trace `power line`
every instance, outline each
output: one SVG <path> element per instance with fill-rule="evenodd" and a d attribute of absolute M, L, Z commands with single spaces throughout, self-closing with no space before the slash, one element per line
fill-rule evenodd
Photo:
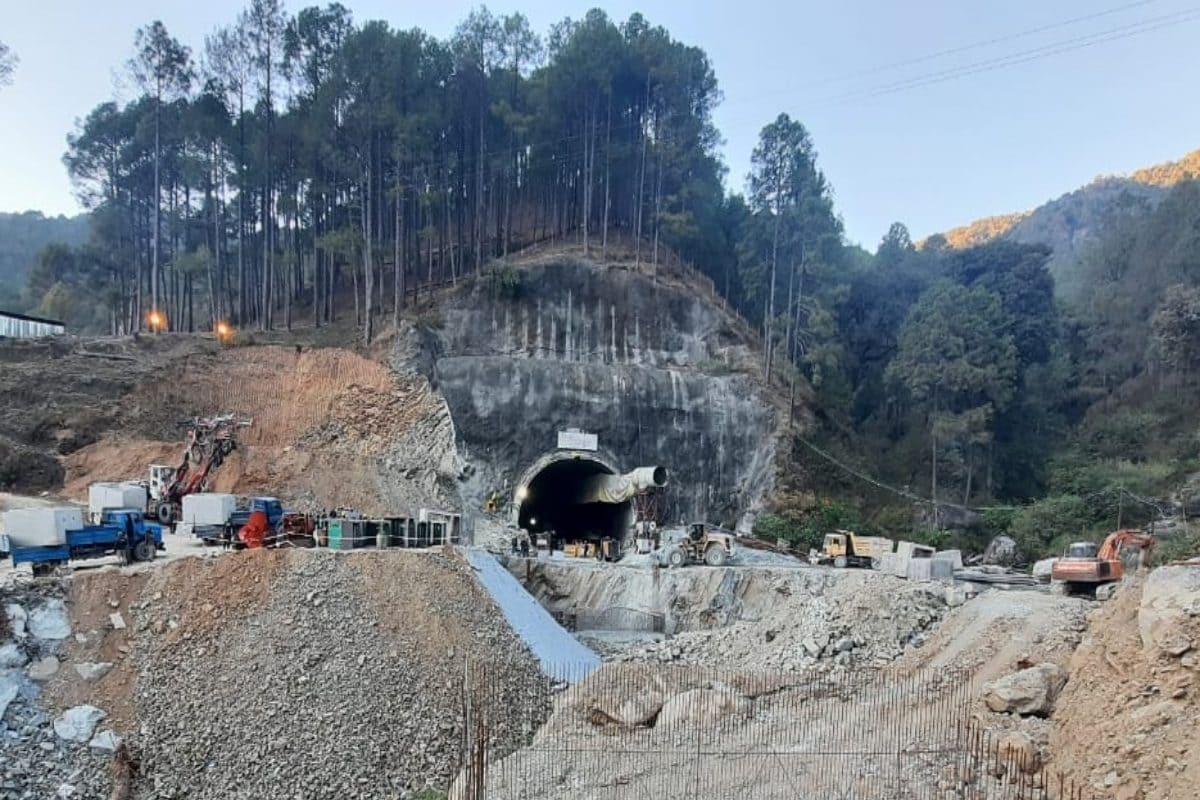
<path fill-rule="evenodd" d="M 1019 52 L 949 68 L 877 87 L 854 91 L 826 98 L 825 102 L 835 103 L 840 101 L 872 98 L 972 75 L 1017 65 L 1101 44 L 1120 40 L 1193 21 L 1200 18 L 1200 7 L 1192 7 L 1182 11 L 1147 19 L 1102 31 L 1056 42 Z"/>
<path fill-rule="evenodd" d="M 1024 38 L 1112 15 L 1158 2 L 1158 0 L 1139 0 L 1139 1 L 1097 12 L 996 37 L 985 39 L 922 55 L 870 67 L 857 71 L 805 83 L 797 84 L 794 88 L 811 88 L 832 83 L 837 83 L 877 74 L 987 47 Z"/>

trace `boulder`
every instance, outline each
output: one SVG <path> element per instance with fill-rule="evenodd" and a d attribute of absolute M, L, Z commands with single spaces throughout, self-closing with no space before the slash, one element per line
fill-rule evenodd
<path fill-rule="evenodd" d="M 63 601 L 59 599 L 51 599 L 36 608 L 28 615 L 27 626 L 28 632 L 35 638 L 46 640 L 59 640 L 67 638 L 71 632 L 66 610 Z"/>
<path fill-rule="evenodd" d="M 983 555 L 982 564 L 1009 567 L 1014 566 L 1019 562 L 1020 554 L 1016 541 L 1010 537 L 1001 535 L 994 538 L 988 545 Z"/>
<path fill-rule="evenodd" d="M 91 705 L 81 705 L 70 708 L 54 720 L 53 727 L 57 736 L 65 740 L 80 743 L 86 743 L 91 739 L 96 727 L 107 715 L 103 710 Z"/>
<path fill-rule="evenodd" d="M 1042 581 L 1049 581 L 1051 578 L 1052 570 L 1057 558 L 1052 557 L 1036 561 L 1032 568 L 1032 576 Z"/>
<path fill-rule="evenodd" d="M 106 729 L 93 736 L 89 743 L 89 748 L 99 751 L 111 753 L 115 751 L 121 742 L 121 738 L 111 729 Z"/>
<path fill-rule="evenodd" d="M 0 646 L 0 669 L 5 669 L 18 668 L 23 666 L 27 663 L 28 658 L 19 646 L 14 641 Z"/>
<path fill-rule="evenodd" d="M 1148 651 L 1157 650 L 1173 656 L 1181 656 L 1197 644 L 1191 640 L 1189 631 L 1194 629 L 1193 619 L 1200 604 L 1200 565 L 1163 566 L 1152 571 L 1145 582 L 1138 617 L 1138 625 L 1144 649 Z"/>
<path fill-rule="evenodd" d="M 944 591 L 944 601 L 946 605 L 953 608 L 965 604 L 969 598 L 968 592 L 966 586 L 962 584 L 955 584 L 946 587 Z"/>
<path fill-rule="evenodd" d="M 997 756 L 1000 762 L 1006 766 L 1006 771 L 1013 775 L 1019 772 L 1030 774 L 1036 773 L 1041 768 L 1040 757 L 1037 747 L 1028 735 L 1019 731 L 1013 731 L 1004 735 L 999 741 L 997 747 Z"/>
<path fill-rule="evenodd" d="M 81 678 L 86 681 L 95 681 L 101 679 L 110 672 L 114 664 L 107 662 L 81 662 L 74 665 L 74 669 Z"/>
<path fill-rule="evenodd" d="M 1014 713 L 1024 716 L 1033 715 L 1044 716 L 1048 715 L 1067 680 L 1066 671 L 1052 663 L 1044 663 L 1017 672 L 986 686 L 983 698 L 988 708 L 997 713 Z"/>
<path fill-rule="evenodd" d="M 664 703 L 658 717 L 656 727 L 671 726 L 688 723 L 699 724 L 710 724 L 735 714 L 743 714 L 749 711 L 751 701 L 729 688 L 691 689 L 678 695 Z"/>
<path fill-rule="evenodd" d="M 20 690 L 20 686 L 18 674 L 14 672 L 0 672 L 0 720 L 2 720 L 9 705 L 16 697 Z"/>
<path fill-rule="evenodd" d="M 610 721 L 629 727 L 648 725 L 659 713 L 664 701 L 663 695 L 656 689 L 647 688 L 635 696 L 622 699 L 609 697 L 598 698 L 592 705 L 593 711 L 604 721 Z"/>
<path fill-rule="evenodd" d="M 26 626 L 28 615 L 24 608 L 19 605 L 11 602 L 4 607 L 4 611 L 8 619 L 11 632 L 14 637 L 20 639 L 26 635 Z"/>
<path fill-rule="evenodd" d="M 49 655 L 35 661 L 30 664 L 26 670 L 26 674 L 31 680 L 41 682 L 47 680 L 57 672 L 59 667 L 59 661 L 55 656 Z"/>

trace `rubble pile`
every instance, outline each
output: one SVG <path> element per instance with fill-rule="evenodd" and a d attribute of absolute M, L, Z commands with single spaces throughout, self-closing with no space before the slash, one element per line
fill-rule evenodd
<path fill-rule="evenodd" d="M 204 798 L 288 796 L 407 797 L 426 786 L 446 787 L 457 770 L 463 732 L 460 728 L 464 663 L 486 664 L 495 694 L 507 707 L 492 709 L 498 743 L 522 744 L 525 730 L 503 727 L 505 712 L 536 719 L 539 710 L 525 707 L 521 687 L 538 670 L 535 662 L 479 589 L 458 555 L 390 551 L 342 555 L 323 552 L 293 551 L 249 554 L 189 565 L 188 570 L 223 570 L 229 564 L 262 556 L 265 590 L 234 598 L 197 595 L 206 582 L 168 567 L 150 581 L 138 609 L 140 680 L 136 699 L 140 725 L 135 740 L 144 768 L 138 784 L 145 796 Z"/>
<path fill-rule="evenodd" d="M 776 578 L 764 591 L 768 596 L 753 599 L 749 608 L 745 597 L 738 617 L 725 627 L 685 631 L 663 641 L 645 644 L 613 654 L 614 661 L 650 661 L 695 663 L 714 667 L 777 671 L 882 666 L 923 645 L 948 609 L 946 587 L 941 584 L 917 584 L 873 572 L 827 574 L 826 580 Z"/>
<path fill-rule="evenodd" d="M 46 684 L 60 671 L 59 656 L 72 633 L 64 603 L 65 594 L 60 583 L 49 581 L 32 585 L 0 587 L 0 799 L 94 797 L 105 796 L 111 755 L 120 739 L 105 723 L 106 712 L 93 707 L 71 708 L 56 716 L 41 700 Z M 81 680 L 73 671 L 70 679 Z"/>

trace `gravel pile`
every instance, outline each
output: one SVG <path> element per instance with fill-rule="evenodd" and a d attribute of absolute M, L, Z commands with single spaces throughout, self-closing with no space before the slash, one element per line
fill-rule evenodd
<path fill-rule="evenodd" d="M 714 667 L 777 671 L 793 671 L 820 668 L 882 666 L 924 644 L 947 611 L 945 585 L 933 583 L 913 583 L 875 572 L 827 572 L 828 580 L 807 580 L 802 583 L 780 579 L 773 584 L 771 602 L 755 604 L 764 610 L 754 619 L 743 618 L 719 629 L 686 631 L 660 642 L 639 644 L 608 657 L 618 661 L 686 662 Z"/>
<path fill-rule="evenodd" d="M 140 677 L 136 701 L 141 725 L 135 741 L 143 764 L 137 798 L 410 797 L 425 786 L 446 787 L 456 772 L 460 753 L 464 662 L 486 663 L 506 707 L 492 709 L 500 745 L 518 746 L 530 732 L 501 724 L 508 712 L 516 719 L 535 719 L 540 712 L 521 689 L 537 672 L 536 664 L 476 584 L 458 555 L 391 551 L 342 554 L 321 551 L 249 552 L 207 562 L 180 562 L 160 572 L 147 586 L 138 612 Z"/>

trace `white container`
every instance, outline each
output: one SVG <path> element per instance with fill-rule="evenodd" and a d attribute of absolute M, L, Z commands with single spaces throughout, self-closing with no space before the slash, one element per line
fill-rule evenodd
<path fill-rule="evenodd" d="M 56 546 L 66 544 L 66 531 L 84 528 L 82 508 L 74 507 L 42 507 L 12 510 L 4 513 L 4 529 L 12 547 L 33 547 Z"/>
<path fill-rule="evenodd" d="M 181 521 L 196 526 L 205 526 L 224 525 L 236 508 L 236 498 L 233 494 L 211 493 L 197 493 L 184 496 L 182 503 Z"/>
<path fill-rule="evenodd" d="M 146 491 L 144 487 L 133 483 L 94 483 L 89 488 L 88 512 L 94 518 L 98 518 L 104 510 L 129 508 L 144 510 L 146 506 Z"/>

